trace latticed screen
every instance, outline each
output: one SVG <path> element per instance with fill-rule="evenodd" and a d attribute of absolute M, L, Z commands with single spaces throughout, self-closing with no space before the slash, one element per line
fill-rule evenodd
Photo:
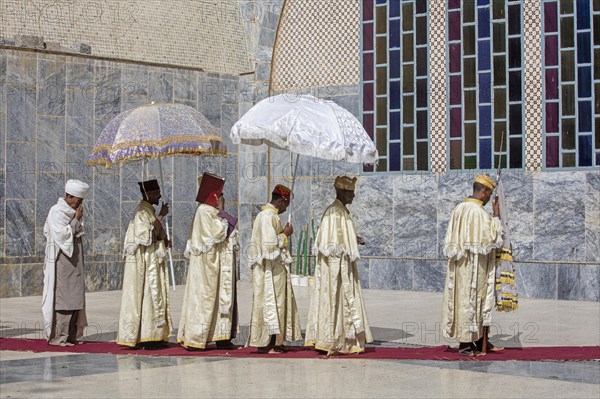
<path fill-rule="evenodd" d="M 544 76 L 545 84 L 544 97 L 545 163 L 546 168 L 600 166 L 600 0 L 544 0 L 543 5 Z"/>
<path fill-rule="evenodd" d="M 522 5 L 520 0 L 449 0 L 447 6 L 448 102 L 449 109 L 448 150 L 448 165 L 450 169 L 522 168 L 524 149 L 524 102 L 522 32 Z"/>
<path fill-rule="evenodd" d="M 361 72 L 363 123 L 367 131 L 376 144 L 380 157 L 379 163 L 375 167 L 375 171 L 404 171 L 429 170 L 429 115 L 428 104 L 429 98 L 428 57 L 428 1 L 420 0 L 405 1 L 395 0 L 362 0 L 362 68 Z M 374 166 L 366 166 L 364 171 L 373 171 Z"/>

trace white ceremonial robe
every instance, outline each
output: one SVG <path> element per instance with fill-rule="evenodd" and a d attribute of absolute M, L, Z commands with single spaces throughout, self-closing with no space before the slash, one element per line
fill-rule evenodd
<path fill-rule="evenodd" d="M 305 340 L 305 345 L 330 353 L 364 353 L 366 343 L 372 342 L 372 336 L 365 309 L 356 261 L 360 258 L 355 230 L 348 210 L 337 198 L 323 214 L 313 249 L 317 257 L 316 266 Z"/>
<path fill-rule="evenodd" d="M 125 267 L 124 271 L 117 343 L 121 345 L 134 346 L 139 343 L 148 342 L 167 341 L 170 335 L 172 325 L 169 308 L 169 279 L 165 260 L 166 250 L 165 241 L 156 239 L 154 228 L 154 224 L 156 220 L 154 207 L 146 201 L 141 201 L 136 209 L 134 216 L 127 229 L 124 246 Z"/>
<path fill-rule="evenodd" d="M 204 349 L 208 342 L 231 340 L 233 331 L 238 327 L 234 325 L 235 317 L 234 313 L 236 284 L 235 267 L 235 252 L 237 245 L 237 231 L 233 231 L 227 239 L 228 222 L 219 216 L 219 211 L 214 207 L 201 203 L 197 208 L 190 231 L 184 256 L 190 260 L 183 300 L 182 312 L 178 332 L 177 341 L 187 347 Z"/>
<path fill-rule="evenodd" d="M 301 339 L 301 327 L 296 302 L 292 288 L 289 269 L 292 259 L 289 253 L 287 236 L 283 233 L 283 229 L 277 208 L 268 203 L 257 216 L 254 222 L 250 246 L 248 252 L 249 260 L 252 270 L 253 294 L 253 301 L 250 326 L 250 333 L 249 346 L 264 347 L 269 345 L 271 335 L 276 335 L 275 345 L 281 345 L 286 341 L 292 341 Z"/>
<path fill-rule="evenodd" d="M 83 331 L 87 324 L 85 308 L 85 288 L 83 268 L 83 249 L 81 237 L 83 236 L 83 222 L 75 218 L 76 210 L 70 207 L 63 198 L 59 198 L 57 202 L 50 210 L 43 229 L 46 240 L 44 271 L 44 282 L 42 304 L 42 311 L 44 319 L 44 330 L 49 340 L 58 339 L 63 343 L 67 335 L 71 335 L 70 339 L 75 340 L 83 337 Z M 69 315 L 62 315 L 60 324 L 74 324 L 75 334 L 69 334 L 69 325 L 59 326 L 57 331 L 57 311 L 71 314 L 77 319 L 68 321 Z M 61 338 L 57 336 L 57 332 L 66 336 Z"/>
<path fill-rule="evenodd" d="M 500 219 L 496 217 L 492 218 L 485 210 L 480 200 L 469 198 L 455 207 L 446 233 L 443 252 L 448 258 L 442 313 L 442 334 L 446 337 L 451 337 L 461 342 L 475 342 L 483 336 L 483 327 L 491 325 L 491 312 L 495 302 L 494 295 L 496 258 L 495 249 L 500 247 L 502 243 L 502 228 Z"/>

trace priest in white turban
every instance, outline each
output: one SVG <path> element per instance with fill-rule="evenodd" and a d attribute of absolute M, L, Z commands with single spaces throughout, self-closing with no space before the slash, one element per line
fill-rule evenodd
<path fill-rule="evenodd" d="M 87 323 L 85 308 L 84 262 L 82 241 L 83 229 L 83 200 L 87 197 L 90 187 L 85 183 L 78 180 L 68 180 L 65 186 L 65 198 L 59 198 L 57 203 L 50 210 L 44 226 L 44 234 L 46 238 L 46 244 L 44 270 L 44 283 L 42 309 L 45 326 L 45 331 L 50 345 L 71 346 L 79 342 Z"/>

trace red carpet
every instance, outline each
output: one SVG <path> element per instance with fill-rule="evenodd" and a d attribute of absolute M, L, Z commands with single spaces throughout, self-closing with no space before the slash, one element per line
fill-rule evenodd
<path fill-rule="evenodd" d="M 367 347 L 365 353 L 354 355 L 347 355 L 333 356 L 337 358 L 360 359 L 393 359 L 434 360 L 505 361 L 509 360 L 532 361 L 575 361 L 600 359 L 600 346 L 576 347 L 547 347 L 507 348 L 503 351 L 472 358 L 459 356 L 456 349 L 445 346 L 436 347 L 410 348 Z M 206 351 L 188 351 L 178 345 L 171 343 L 169 347 L 155 350 L 141 349 L 134 349 L 120 346 L 112 342 L 89 342 L 71 347 L 49 346 L 45 340 L 31 339 L 0 338 L 0 350 L 40 352 L 62 352 L 77 353 L 133 355 L 154 356 L 199 356 L 222 357 L 283 358 L 310 359 L 327 357 L 322 354 L 302 347 L 291 347 L 289 352 L 282 354 L 261 354 L 256 352 L 256 348 L 243 348 L 236 350 L 218 350 L 211 345 Z"/>

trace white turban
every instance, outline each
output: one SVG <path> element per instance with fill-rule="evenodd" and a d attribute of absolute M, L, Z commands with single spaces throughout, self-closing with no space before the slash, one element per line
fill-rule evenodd
<path fill-rule="evenodd" d="M 65 188 L 65 192 L 76 197 L 84 199 L 87 197 L 90 188 L 89 185 L 81 181 L 73 179 L 67 181 Z"/>

